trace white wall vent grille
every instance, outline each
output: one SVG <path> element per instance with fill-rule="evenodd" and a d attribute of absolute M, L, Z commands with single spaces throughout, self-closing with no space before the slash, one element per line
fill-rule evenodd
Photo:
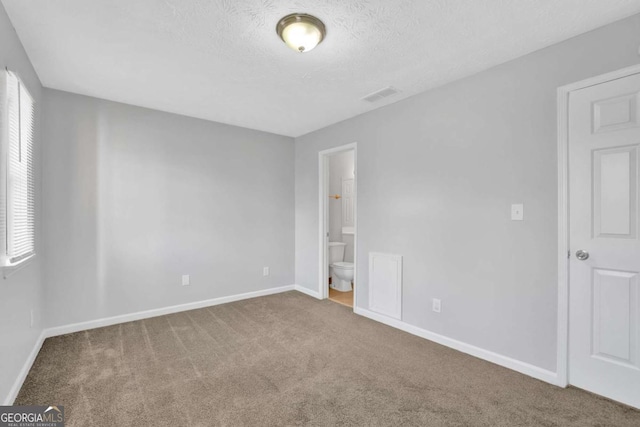
<path fill-rule="evenodd" d="M 362 100 L 368 102 L 373 103 L 396 94 L 400 92 L 395 88 L 390 86 L 385 88 L 384 88 L 374 92 L 362 98 Z"/>

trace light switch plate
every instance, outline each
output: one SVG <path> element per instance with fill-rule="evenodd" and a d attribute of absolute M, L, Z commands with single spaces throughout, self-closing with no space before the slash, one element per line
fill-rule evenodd
<path fill-rule="evenodd" d="M 511 207 L 511 219 L 514 220 L 522 221 L 524 218 L 524 205 L 522 204 L 512 204 Z"/>

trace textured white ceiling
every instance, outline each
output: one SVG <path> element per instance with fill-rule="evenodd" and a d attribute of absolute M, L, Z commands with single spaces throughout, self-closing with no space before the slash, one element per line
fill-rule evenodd
<path fill-rule="evenodd" d="M 640 12 L 640 0 L 270 0 L 1 0 L 44 86 L 53 88 L 290 136 L 303 134 L 471 74 L 630 15 Z M 325 22 L 328 32 L 325 41 L 313 51 L 301 55 L 284 46 L 274 30 L 279 18 L 292 12 L 313 13 Z M 394 86 L 402 93 L 373 104 L 360 100 L 363 96 L 387 86 Z"/>

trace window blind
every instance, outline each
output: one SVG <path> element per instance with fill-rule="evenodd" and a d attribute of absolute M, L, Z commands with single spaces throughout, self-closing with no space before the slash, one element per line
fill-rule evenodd
<path fill-rule="evenodd" d="M 35 254 L 35 192 L 33 158 L 34 154 L 34 101 L 18 77 L 9 71 L 4 71 L 0 84 L 0 116 L 2 154 L 0 194 L 2 213 L 0 217 L 2 227 L 4 255 L 1 260 L 2 266 L 13 266 Z"/>

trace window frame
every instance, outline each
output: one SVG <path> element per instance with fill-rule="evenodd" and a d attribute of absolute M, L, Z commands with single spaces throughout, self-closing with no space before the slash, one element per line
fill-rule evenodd
<path fill-rule="evenodd" d="M 32 105 L 32 115 L 31 132 L 32 132 L 30 165 L 27 167 L 26 178 L 28 187 L 31 180 L 33 187 L 33 250 L 24 254 L 19 260 L 12 263 L 9 253 L 9 236 L 13 224 L 9 224 L 9 212 L 11 201 L 14 196 L 9 185 L 10 173 L 10 160 L 9 156 L 12 142 L 9 137 L 9 130 L 5 128 L 0 128 L 0 181 L 5 187 L 0 196 L 5 199 L 0 201 L 0 208 L 5 210 L 3 220 L 0 224 L 0 269 L 5 279 L 14 273 L 28 265 L 37 257 L 37 224 L 36 215 L 37 209 L 36 186 L 35 151 L 37 133 L 36 120 L 36 101 L 28 87 L 17 73 L 6 68 L 0 72 L 5 73 L 4 80 L 5 87 L 1 89 L 6 91 L 8 84 L 8 79 L 15 78 L 17 82 L 19 97 L 17 108 L 19 124 L 23 119 L 22 103 L 20 102 L 21 90 L 27 93 Z M 0 127 L 8 127 L 9 109 L 5 110 L 7 103 L 0 107 Z M 0 102 L 5 102 L 6 98 L 0 98 Z M 29 203 L 29 197 L 25 203 Z M 19 132 L 23 131 L 20 127 Z"/>

